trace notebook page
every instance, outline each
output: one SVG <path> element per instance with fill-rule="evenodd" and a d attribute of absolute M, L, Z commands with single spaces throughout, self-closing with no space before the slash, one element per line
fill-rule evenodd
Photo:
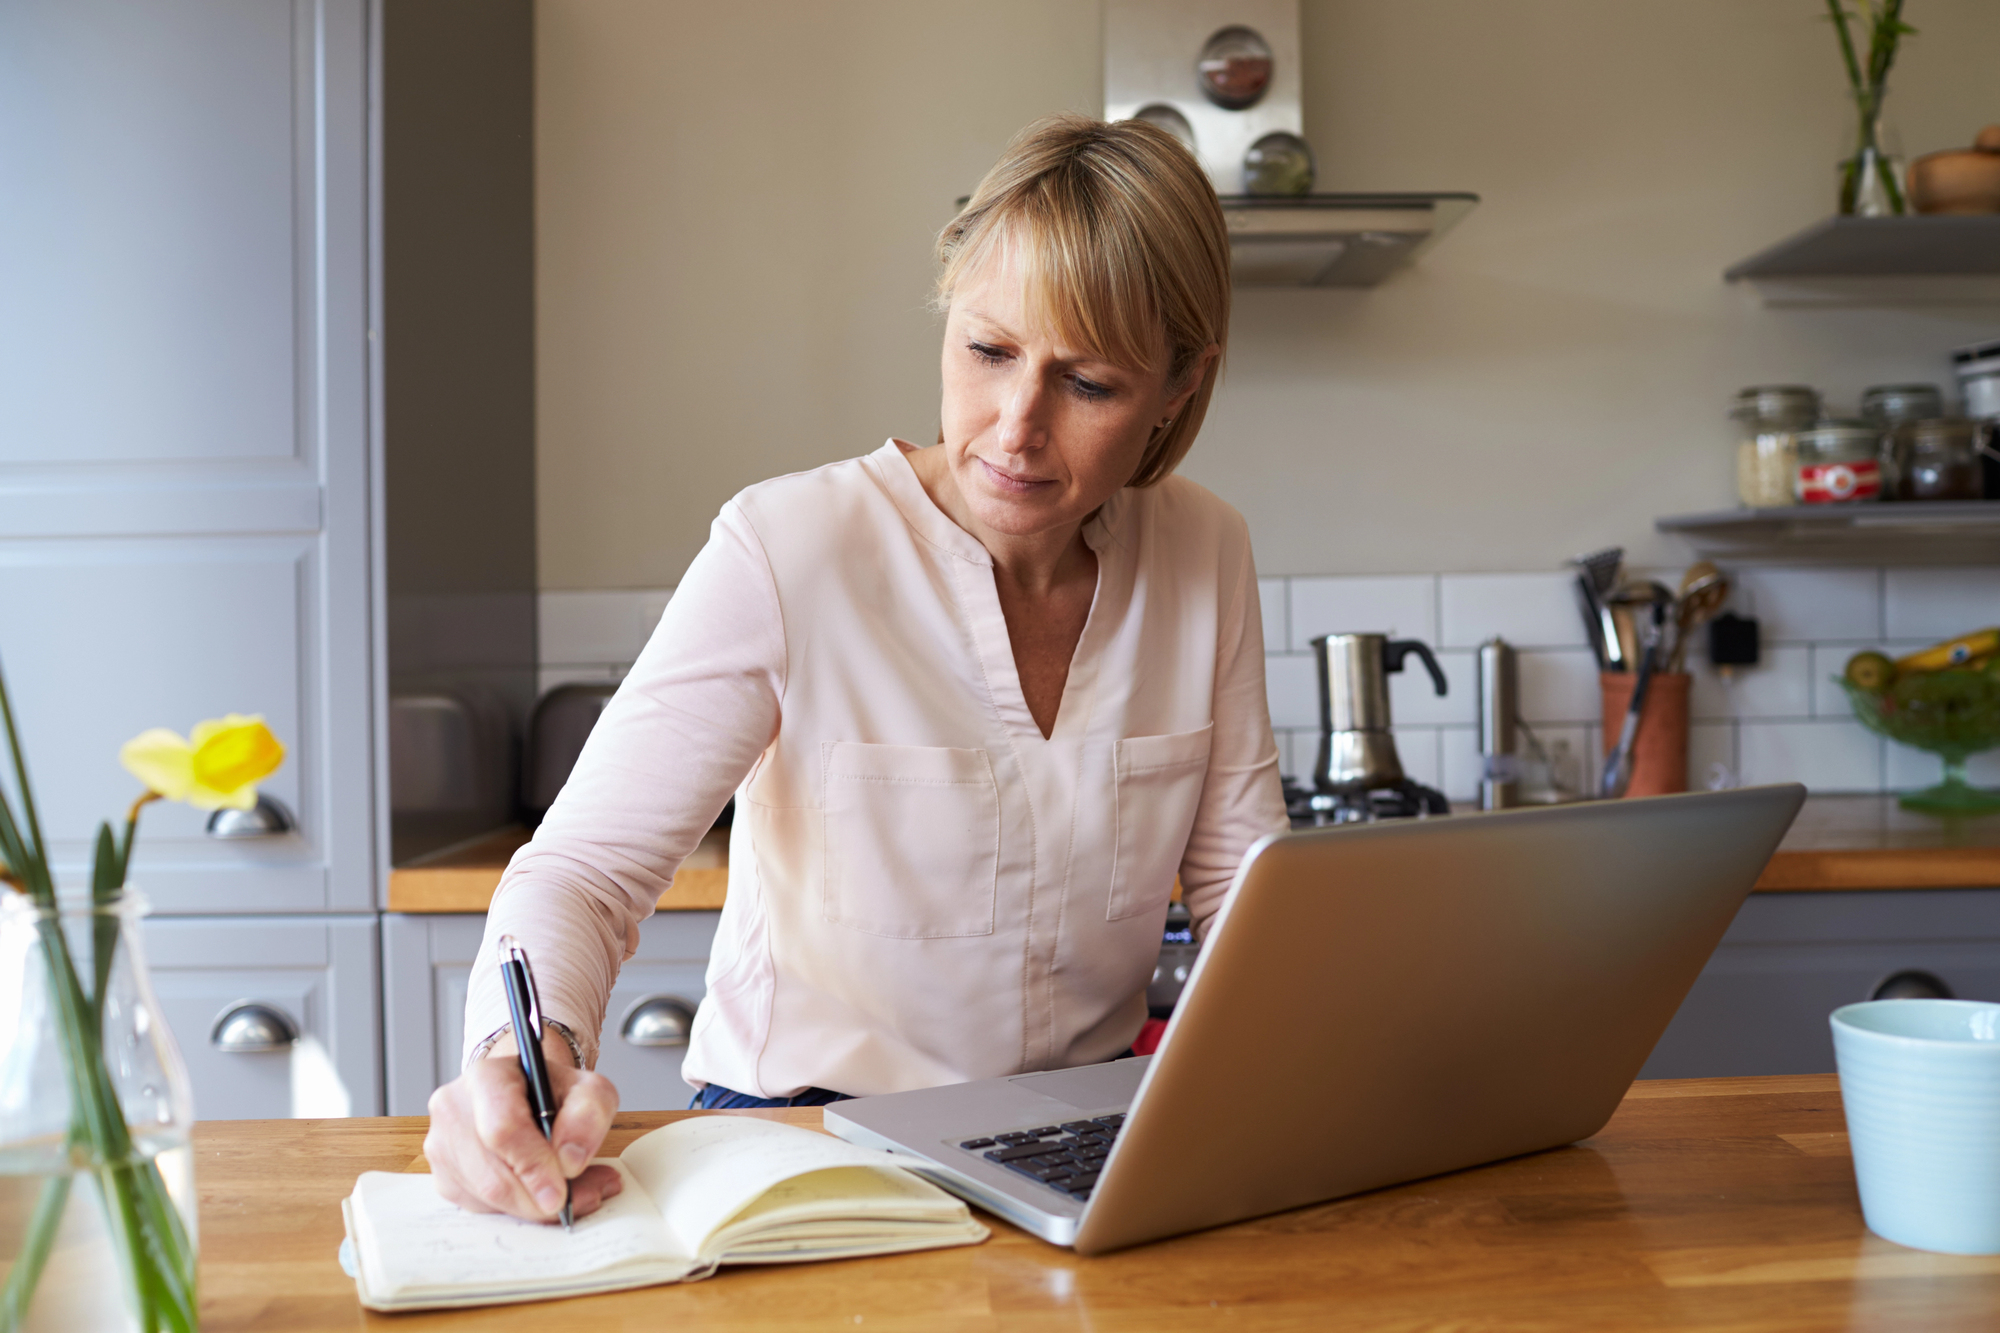
<path fill-rule="evenodd" d="M 700 1116 L 678 1121 L 641 1137 L 625 1149 L 621 1159 L 644 1189 L 655 1198 L 681 1253 L 702 1254 L 711 1234 L 773 1187 L 797 1175 L 838 1167 L 902 1170 L 889 1153 L 857 1146 L 818 1132 L 774 1122 L 722 1116 Z"/>
<path fill-rule="evenodd" d="M 363 1172 L 355 1187 L 356 1243 L 371 1284 L 385 1297 L 417 1289 L 452 1288 L 496 1294 L 577 1279 L 634 1264 L 680 1269 L 688 1266 L 647 1194 L 624 1170 L 626 1190 L 574 1224 L 574 1230 L 497 1214 L 471 1214 L 440 1197 L 430 1175 Z"/>

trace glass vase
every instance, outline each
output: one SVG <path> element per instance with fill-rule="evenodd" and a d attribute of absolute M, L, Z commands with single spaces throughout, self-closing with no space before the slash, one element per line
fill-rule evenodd
<path fill-rule="evenodd" d="M 129 889 L 98 903 L 64 901 L 59 908 L 39 907 L 17 891 L 0 894 L 0 1258 L 7 1270 L 0 1292 L 0 1333 L 176 1332 L 195 1329 L 196 1208 L 190 1140 L 193 1110 L 187 1070 L 150 987 L 138 926 L 145 900 Z"/>
<path fill-rule="evenodd" d="M 1840 210 L 1841 214 L 1869 217 L 1900 216 L 1908 211 L 1904 182 L 1904 165 L 1895 151 L 1893 136 L 1886 133 L 1879 114 L 1861 117 L 1852 152 L 1841 163 Z"/>

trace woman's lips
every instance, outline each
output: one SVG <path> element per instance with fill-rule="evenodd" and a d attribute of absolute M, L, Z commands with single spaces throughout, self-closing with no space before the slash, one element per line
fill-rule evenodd
<path fill-rule="evenodd" d="M 994 467 L 983 459 L 978 459 L 980 465 L 995 488 L 1005 493 L 1018 495 L 1032 493 L 1041 488 L 1053 485 L 1054 479 L 1011 474 Z"/>

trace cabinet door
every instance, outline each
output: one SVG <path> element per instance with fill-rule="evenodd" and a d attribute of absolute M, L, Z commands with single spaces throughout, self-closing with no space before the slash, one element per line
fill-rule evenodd
<path fill-rule="evenodd" d="M 390 1114 L 422 1115 L 431 1090 L 459 1074 L 468 973 L 484 933 L 484 915 L 419 916 L 390 913 L 383 918 L 388 1094 Z M 652 1000 L 682 1002 L 691 1011 L 705 995 L 705 971 L 720 912 L 661 912 L 642 925 L 638 953 L 625 963 L 612 993 L 597 1067 L 619 1087 L 621 1109 L 683 1109 L 694 1092 L 679 1076 L 684 1046 L 636 1044 L 621 1033 L 623 1022 L 635 1007 Z"/>
<path fill-rule="evenodd" d="M 295 835 L 241 843 L 204 837 L 202 814 L 179 806 L 148 810 L 132 873 L 162 913 L 370 911 L 374 905 L 367 350 L 365 0 L 11 0 L 0 7 L 0 503 L 0 606 L 7 608 L 3 652 L 59 874 L 80 881 L 97 821 L 122 813 L 137 790 L 114 760 L 120 743 L 150 726 L 177 729 L 231 711 L 263 713 L 290 751 L 268 790 L 298 815 Z"/>
<path fill-rule="evenodd" d="M 156 995 L 190 1070 L 199 1119 L 322 1117 L 380 1114 L 378 969 L 376 923 L 372 917 L 302 919 L 205 917 L 148 920 L 143 935 Z M 286 1050 L 263 1052 L 234 1051 L 217 1042 L 217 1023 L 245 1002 L 271 1008 L 296 1028 L 299 1040 Z"/>
<path fill-rule="evenodd" d="M 1835 1065 L 1828 1017 L 1835 1008 L 1868 999 L 1876 986 L 1895 973 L 1919 969 L 1942 979 L 1959 999 L 2000 1000 L 2000 890 L 1753 894 L 1697 981 L 1640 1074 L 1646 1078 L 1711 1077 L 1833 1072 Z"/>

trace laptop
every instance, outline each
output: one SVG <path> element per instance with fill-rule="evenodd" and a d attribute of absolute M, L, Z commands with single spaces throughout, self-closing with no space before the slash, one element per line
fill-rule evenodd
<path fill-rule="evenodd" d="M 1804 787 L 1780 786 L 1329 828 L 1263 838 L 1247 852 L 1156 1052 L 1150 1056 L 842 1101 L 825 1108 L 825 1127 L 845 1139 L 920 1159 L 917 1173 L 1037 1236 L 1089 1255 L 1571 1143 L 1594 1134 L 1608 1121 L 1802 805 Z"/>

